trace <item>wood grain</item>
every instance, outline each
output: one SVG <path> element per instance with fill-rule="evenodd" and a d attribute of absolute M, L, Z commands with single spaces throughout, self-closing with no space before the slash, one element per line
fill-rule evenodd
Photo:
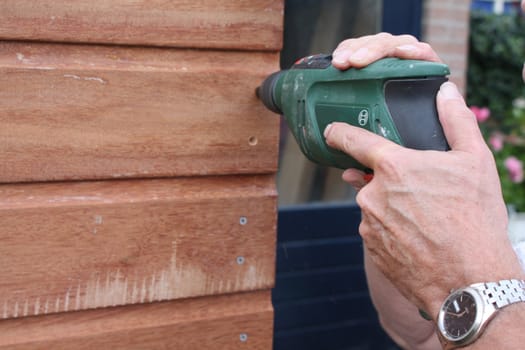
<path fill-rule="evenodd" d="M 194 298 L 172 302 L 166 302 L 77 312 L 9 320 L 0 322 L 0 349 L 22 350 L 27 349 L 79 349 L 120 349 L 124 350 L 143 349 L 272 349 L 273 314 L 269 291 L 213 297 Z"/>
<path fill-rule="evenodd" d="M 241 291 L 272 288 L 274 282 L 276 225 L 276 197 L 274 176 L 207 177 L 149 180 L 130 180 L 66 183 L 0 185 L 0 286 L 0 318 L 11 318 L 118 305 L 141 303 L 205 295 L 213 295 Z"/>
<path fill-rule="evenodd" d="M 93 0 L 89 1 L 75 0 L 1 0 L 0 5 L 0 39 L 122 44 L 173 46 L 199 48 L 215 48 L 263 50 L 277 51 L 281 48 L 283 19 L 283 0 L 150 0 L 146 1 L 128 0 Z"/>
<path fill-rule="evenodd" d="M 279 117 L 266 109 L 253 93 L 266 75 L 276 69 L 277 54 L 216 51 L 203 51 L 12 43 L 2 42 L 0 48 L 0 182 L 65 180 L 247 173 L 268 173 L 276 171 L 279 133 Z"/>

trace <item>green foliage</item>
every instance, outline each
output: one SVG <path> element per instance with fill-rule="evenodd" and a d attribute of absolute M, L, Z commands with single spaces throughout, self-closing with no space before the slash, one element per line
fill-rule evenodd
<path fill-rule="evenodd" d="M 489 107 L 494 117 L 501 118 L 506 112 L 514 99 L 523 94 L 524 90 L 521 74 L 525 55 L 525 20 L 519 13 L 508 15 L 499 15 L 482 12 L 473 12 L 471 16 L 468 78 L 468 92 L 467 99 L 469 104 Z"/>
<path fill-rule="evenodd" d="M 473 12 L 471 18 L 471 31 L 470 36 L 467 103 L 471 106 L 489 107 L 491 117 L 486 121 L 480 121 L 480 125 L 485 137 L 488 141 L 498 137 L 502 142 L 501 148 L 493 145 L 490 141 L 500 176 L 505 200 L 519 211 L 525 211 L 525 183 L 514 175 L 506 163 L 511 157 L 525 163 L 525 90 L 522 78 L 523 61 L 525 60 L 525 18 L 518 13 L 507 15 L 499 15 L 481 12 Z"/>
<path fill-rule="evenodd" d="M 525 212 L 525 183 L 522 181 L 518 183 L 512 180 L 508 169 L 505 165 L 505 160 L 514 157 L 523 162 L 525 161 L 525 108 L 515 105 L 509 117 L 505 118 L 501 130 L 506 130 L 504 146 L 500 151 L 493 150 L 501 180 L 502 190 L 506 203 L 512 205 L 518 211 Z"/>

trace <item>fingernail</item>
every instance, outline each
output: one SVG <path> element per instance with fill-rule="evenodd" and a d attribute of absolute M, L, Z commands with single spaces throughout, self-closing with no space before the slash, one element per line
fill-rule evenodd
<path fill-rule="evenodd" d="M 439 92 L 441 96 L 445 99 L 449 100 L 450 99 L 461 99 L 463 98 L 456 86 L 456 85 L 450 82 L 446 82 L 441 85 Z"/>
<path fill-rule="evenodd" d="M 325 139 L 327 137 L 329 133 L 331 128 L 332 128 L 332 124 L 328 124 L 325 129 L 324 131 L 324 135 Z"/>
<path fill-rule="evenodd" d="M 365 59 L 368 55 L 368 48 L 360 48 L 360 49 L 356 51 L 353 55 L 350 56 L 350 60 L 355 61 L 361 61 Z"/>
<path fill-rule="evenodd" d="M 347 60 L 347 55 L 348 57 L 349 52 L 344 50 L 335 50 L 332 54 L 332 61 L 339 64 L 345 64 Z"/>
<path fill-rule="evenodd" d="M 332 54 L 332 61 L 338 63 L 344 63 L 344 60 L 340 51 L 334 51 Z"/>
<path fill-rule="evenodd" d="M 409 44 L 405 44 L 405 45 L 398 46 L 397 49 L 403 51 L 416 51 L 417 49 L 417 47 L 413 45 Z"/>

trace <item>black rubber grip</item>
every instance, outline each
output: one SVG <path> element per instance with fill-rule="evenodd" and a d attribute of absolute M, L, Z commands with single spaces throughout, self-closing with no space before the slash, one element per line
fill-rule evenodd
<path fill-rule="evenodd" d="M 283 114 L 279 106 L 275 100 L 275 96 L 274 91 L 275 85 L 280 76 L 284 71 L 279 71 L 274 73 L 273 73 L 266 78 L 260 86 L 256 88 L 256 95 L 268 109 L 279 114 Z"/>
<path fill-rule="evenodd" d="M 436 95 L 442 83 L 448 80 L 446 77 L 431 77 L 422 79 L 408 79 L 390 80 L 385 83 L 384 88 L 385 101 L 404 146 L 409 148 L 421 150 L 432 150 L 447 151 L 449 147 L 439 120 L 436 105 Z"/>

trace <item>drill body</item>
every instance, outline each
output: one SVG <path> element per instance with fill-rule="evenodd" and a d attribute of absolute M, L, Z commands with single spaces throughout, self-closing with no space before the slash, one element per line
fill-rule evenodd
<path fill-rule="evenodd" d="M 316 55 L 300 59 L 291 69 L 277 72 L 269 76 L 257 90 L 257 95 L 268 108 L 277 113 L 283 114 L 288 126 L 306 157 L 318 164 L 345 169 L 350 168 L 365 169 L 361 164 L 343 152 L 330 148 L 324 141 L 323 131 L 328 124 L 336 121 L 348 123 L 368 130 L 406 147 L 423 150 L 448 150 L 448 145 L 439 122 L 436 109 L 435 96 L 441 84 L 446 81 L 449 70 L 446 65 L 434 62 L 388 58 L 377 61 L 362 69 L 351 68 L 344 71 L 338 70 L 331 65 L 331 55 Z"/>

